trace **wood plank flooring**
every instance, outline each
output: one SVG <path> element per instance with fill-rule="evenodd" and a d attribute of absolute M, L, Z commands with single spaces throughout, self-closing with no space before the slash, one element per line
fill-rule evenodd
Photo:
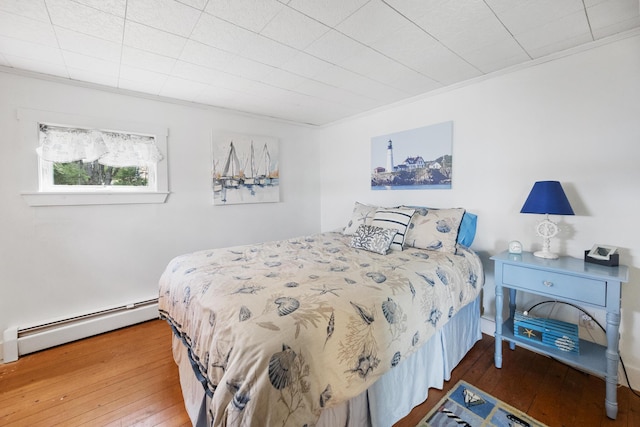
<path fill-rule="evenodd" d="M 22 357 L 17 362 L 0 365 L 0 426 L 160 426 L 171 427 L 189 426 L 190 422 L 183 405 L 177 371 L 171 355 L 171 331 L 165 321 L 155 320 Z M 633 395 L 626 386 L 618 388 L 619 418 L 614 421 L 605 417 L 604 402 L 605 385 L 603 380 L 580 372 L 553 360 L 519 348 L 511 352 L 505 345 L 503 369 L 493 367 L 493 337 L 483 336 L 452 374 L 452 378 L 442 390 L 430 389 L 428 400 L 417 407 L 394 427 L 413 427 L 460 378 L 488 392 L 550 426 L 603 426 L 640 427 L 640 398 Z"/>

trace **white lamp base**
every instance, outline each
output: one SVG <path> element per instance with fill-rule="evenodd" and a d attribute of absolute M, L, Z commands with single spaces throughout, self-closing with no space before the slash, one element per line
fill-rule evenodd
<path fill-rule="evenodd" d="M 546 259 L 558 259 L 559 257 L 559 255 L 555 253 L 549 252 L 542 250 L 544 251 L 538 251 L 534 252 L 534 256 Z"/>
<path fill-rule="evenodd" d="M 539 223 L 536 229 L 537 234 L 543 238 L 543 245 L 541 251 L 534 252 L 534 256 L 541 258 L 548 259 L 558 259 L 559 255 L 550 251 L 550 240 L 558 234 L 559 230 L 556 224 L 549 219 L 547 214 L 546 217 L 543 221 Z"/>

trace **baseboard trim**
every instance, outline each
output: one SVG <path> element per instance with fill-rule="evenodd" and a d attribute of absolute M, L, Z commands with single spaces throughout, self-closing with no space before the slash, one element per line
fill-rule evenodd
<path fill-rule="evenodd" d="M 4 331 L 4 341 L 0 344 L 2 352 L 0 356 L 3 364 L 15 361 L 20 356 L 74 341 L 150 320 L 159 318 L 157 301 L 146 301 L 143 306 L 130 305 L 118 310 L 113 309 L 100 312 L 94 315 L 88 315 L 68 321 L 58 321 L 36 327 L 21 329 L 14 327 Z"/>

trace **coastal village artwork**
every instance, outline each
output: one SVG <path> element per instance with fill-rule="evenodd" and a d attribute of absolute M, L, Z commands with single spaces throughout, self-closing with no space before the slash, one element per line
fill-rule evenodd
<path fill-rule="evenodd" d="M 438 189 L 450 189 L 452 180 L 452 142 L 453 122 L 449 121 L 428 126 L 375 137 L 371 138 L 371 186 L 372 190 Z"/>
<path fill-rule="evenodd" d="M 237 133 L 219 133 L 212 135 L 212 150 L 213 154 L 212 175 L 213 201 L 214 205 L 222 205 L 279 202 L 279 141 L 274 137 L 241 134 Z"/>

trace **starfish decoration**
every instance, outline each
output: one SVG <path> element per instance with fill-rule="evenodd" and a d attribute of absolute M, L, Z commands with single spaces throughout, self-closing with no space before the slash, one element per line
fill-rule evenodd
<path fill-rule="evenodd" d="M 529 338 L 536 337 L 536 335 L 534 331 L 530 329 L 526 329 L 525 327 L 525 331 L 524 334 L 526 334 Z"/>
<path fill-rule="evenodd" d="M 327 288 L 327 284 L 323 284 L 323 289 L 313 288 L 310 289 L 316 291 L 320 292 L 320 295 L 323 295 L 327 293 L 331 293 L 334 295 L 339 297 L 339 295 L 334 291 L 341 290 L 341 288 Z"/>

